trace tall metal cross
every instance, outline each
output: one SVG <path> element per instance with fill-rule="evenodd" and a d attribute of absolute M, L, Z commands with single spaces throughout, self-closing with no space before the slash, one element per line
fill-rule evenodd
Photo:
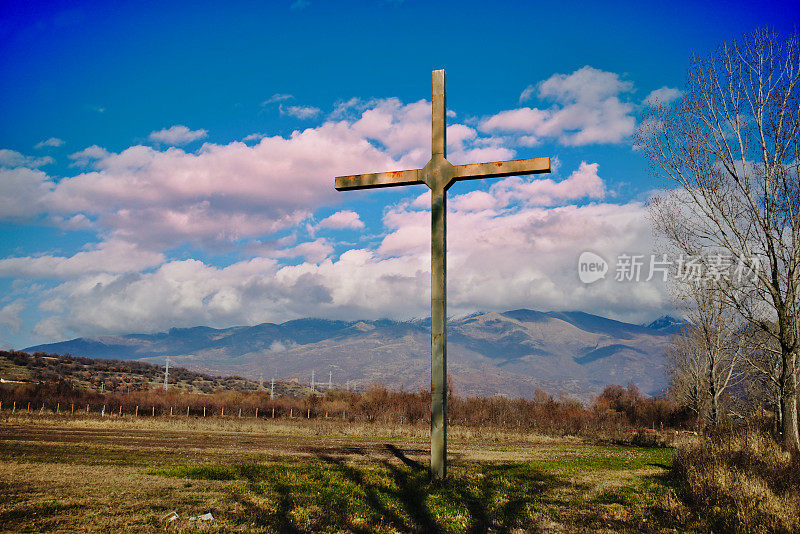
<path fill-rule="evenodd" d="M 446 439 L 447 429 L 446 406 L 446 228 L 446 192 L 455 181 L 545 173 L 551 172 L 549 157 L 453 166 L 446 158 L 446 86 L 444 69 L 432 72 L 432 153 L 430 161 L 421 169 L 407 170 L 335 177 L 335 188 L 340 191 L 373 188 L 426 184 L 431 190 L 431 404 L 431 452 L 430 467 L 433 478 L 443 479 L 446 475 Z"/>

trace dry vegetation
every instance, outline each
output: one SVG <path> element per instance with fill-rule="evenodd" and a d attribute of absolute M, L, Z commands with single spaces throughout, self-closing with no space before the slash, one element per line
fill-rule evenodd
<path fill-rule="evenodd" d="M 633 531 L 640 525 L 670 525 L 682 507 L 664 477 L 672 449 L 629 445 L 663 443 L 673 433 L 643 429 L 672 424 L 681 417 L 665 400 L 646 399 L 635 387 L 611 387 L 590 407 L 539 392 L 531 399 L 449 397 L 451 427 L 449 434 L 450 479 L 444 485 L 431 484 L 428 476 L 430 393 L 394 392 L 378 386 L 364 392 L 332 391 L 319 395 L 269 397 L 269 392 L 219 389 L 211 393 L 156 389 L 103 393 L 43 373 L 42 369 L 77 363 L 55 355 L 17 356 L 15 361 L 34 364 L 15 368 L 30 381 L 0 388 L 0 487 L 5 498 L 0 506 L 0 524 L 4 530 L 112 531 L 311 532 L 404 532 L 573 531 L 578 530 Z M 210 511 L 216 519 L 208 524 L 188 518 Z M 168 524 L 162 518 L 174 509 L 180 518 Z"/>
<path fill-rule="evenodd" d="M 431 484 L 427 474 L 428 438 L 426 425 L 357 423 L 328 420 L 275 420 L 159 417 L 149 418 L 12 414 L 0 414 L 0 484 L 4 498 L 0 504 L 0 530 L 7 531 L 53 530 L 71 532 L 117 531 L 300 532 L 424 532 L 639 531 L 641 525 L 652 525 L 653 532 L 671 523 L 681 506 L 663 475 L 671 457 L 671 449 L 598 444 L 579 437 L 552 437 L 514 430 L 484 429 L 452 426 L 450 478 L 446 485 Z M 215 519 L 209 523 L 190 522 L 189 517 L 211 512 Z M 161 518 L 174 509 L 181 518 L 167 525 Z"/>
<path fill-rule="evenodd" d="M 126 393 L 155 389 L 163 386 L 164 367 L 134 360 L 97 359 L 39 352 L 31 354 L 20 351 L 0 351 L 0 376 L 6 380 L 38 383 L 66 381 L 76 388 L 90 392 Z M 215 391 L 231 391 L 254 392 L 261 388 L 260 382 L 236 376 L 217 376 L 188 370 L 181 367 L 171 367 L 169 385 L 181 391 L 193 393 L 211 393 Z M 277 394 L 298 396 L 306 393 L 308 389 L 294 383 L 280 381 L 275 383 L 275 390 Z"/>
<path fill-rule="evenodd" d="M 5 352 L 5 361 L 16 363 L 18 375 L 26 373 L 31 377 L 28 382 L 7 384 L 0 387 L 0 401 L 5 409 L 46 412 L 76 412 L 148 416 L 179 415 L 194 417 L 231 416 L 271 418 L 302 417 L 317 419 L 333 418 L 358 423 L 425 425 L 430 421 L 430 391 L 399 392 L 377 385 L 364 391 L 335 390 L 313 395 L 302 389 L 277 389 L 274 400 L 266 389 L 254 388 L 238 389 L 228 383 L 228 378 L 215 377 L 222 386 L 210 393 L 202 393 L 193 388 L 183 389 L 176 384 L 168 390 L 143 384 L 138 390 L 106 390 L 101 392 L 71 378 L 80 373 L 65 370 L 65 378 L 57 374 L 60 370 L 86 365 L 83 358 L 45 354 L 31 355 Z M 692 423 L 689 410 L 677 408 L 666 399 L 644 397 L 632 383 L 626 387 L 610 386 L 589 407 L 569 398 L 556 398 L 538 389 L 532 399 L 512 399 L 505 397 L 462 397 L 448 391 L 448 418 L 451 423 L 474 428 L 509 428 L 553 435 L 603 436 L 608 439 L 628 441 L 640 432 L 686 427 Z M 112 369 L 121 362 L 105 360 L 93 363 L 108 373 L 107 382 L 116 384 L 120 369 L 114 376 Z M 183 371 L 178 367 L 174 373 L 180 376 Z"/>
<path fill-rule="evenodd" d="M 674 457 L 673 473 L 684 485 L 685 498 L 695 509 L 703 511 L 703 518 L 709 530 L 723 532 L 762 533 L 781 533 L 800 532 L 800 461 L 784 451 L 770 435 L 760 429 L 738 428 L 715 432 L 679 448 Z"/>
<path fill-rule="evenodd" d="M 210 394 L 161 389 L 99 393 L 63 380 L 34 380 L 42 371 L 21 366 L 13 370 L 30 381 L 0 387 L 0 487 L 6 498 L 0 508 L 0 524 L 4 530 L 117 531 L 164 530 L 163 515 L 175 509 L 181 517 L 167 527 L 175 531 L 349 532 L 668 531 L 800 532 L 796 511 L 800 505 L 799 468 L 768 433 L 769 418 L 758 432 L 729 426 L 699 437 L 675 429 L 697 423 L 695 414 L 664 399 L 644 398 L 634 386 L 609 386 L 590 406 L 538 392 L 533 399 L 463 398 L 449 393 L 451 481 L 440 487 L 428 481 L 429 392 L 397 392 L 376 386 L 364 392 L 330 391 L 323 394 L 270 399 L 267 391 L 218 390 Z M 216 519 L 208 524 L 189 521 L 188 517 L 211 511 Z M 58 355 L 40 355 L 27 360 L 59 365 Z M 669 445 L 678 445 L 674 465 Z"/>

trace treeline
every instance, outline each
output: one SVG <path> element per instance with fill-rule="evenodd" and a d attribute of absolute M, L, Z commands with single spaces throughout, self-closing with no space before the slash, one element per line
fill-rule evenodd
<path fill-rule="evenodd" d="M 430 423 L 430 391 L 406 392 L 393 391 L 381 386 L 374 386 L 363 392 L 338 390 L 301 397 L 277 396 L 271 400 L 267 391 L 217 391 L 209 394 L 159 389 L 124 393 L 114 392 L 99 392 L 75 387 L 65 379 L 47 382 L 29 383 L 0 389 L 0 399 L 4 413 L 10 409 L 53 412 L 151 416 L 165 415 L 199 417 L 234 416 L 268 418 L 274 417 L 329 418 L 352 422 L 417 425 Z M 527 430 L 553 434 L 597 434 L 610 431 L 625 432 L 636 429 L 682 428 L 691 423 L 690 413 L 677 409 L 669 400 L 644 397 L 632 383 L 626 387 L 610 386 L 588 407 L 575 400 L 557 399 L 538 389 L 532 399 L 497 397 L 462 397 L 448 392 L 448 418 L 451 424 L 479 427 L 486 426 Z"/>
<path fill-rule="evenodd" d="M 163 383 L 164 367 L 135 360 L 99 359 L 37 352 L 30 354 L 20 351 L 0 351 L 0 362 L 4 364 L 0 368 L 18 368 L 25 371 L 31 381 L 56 382 L 63 379 L 69 380 L 78 387 L 107 392 L 127 393 L 139 391 L 146 391 L 158 387 Z M 260 386 L 259 382 L 234 375 L 221 377 L 188 370 L 180 366 L 170 367 L 169 386 L 202 393 L 211 393 L 220 389 L 233 390 L 256 391 Z M 283 394 L 297 393 L 300 387 L 281 382 L 276 384 L 276 390 Z"/>

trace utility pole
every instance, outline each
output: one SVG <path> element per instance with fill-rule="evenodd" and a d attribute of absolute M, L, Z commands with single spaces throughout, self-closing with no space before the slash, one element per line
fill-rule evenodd
<path fill-rule="evenodd" d="M 311 389 L 311 394 L 313 395 L 315 392 L 315 370 L 312 369 Z"/>
<path fill-rule="evenodd" d="M 329 376 L 328 391 L 331 391 L 332 389 L 332 371 L 329 371 Z"/>
<path fill-rule="evenodd" d="M 168 389 L 169 367 L 170 361 L 168 356 L 166 359 L 165 373 L 164 378 L 164 388 L 166 392 Z"/>

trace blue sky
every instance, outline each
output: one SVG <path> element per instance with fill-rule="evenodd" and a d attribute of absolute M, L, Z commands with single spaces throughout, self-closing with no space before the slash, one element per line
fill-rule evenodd
<path fill-rule="evenodd" d="M 650 177 L 647 163 L 632 146 L 631 134 L 654 98 L 678 99 L 691 53 L 708 54 L 720 43 L 767 24 L 786 32 L 798 19 L 796 6 L 754 2 L 705 3 L 563 2 L 521 5 L 511 2 L 297 2 L 62 3 L 4 3 L 0 10 L 0 235 L 0 347 L 19 347 L 76 336 L 165 330 L 173 326 L 252 324 L 308 316 L 362 318 L 425 316 L 428 308 L 428 227 L 424 187 L 339 194 L 332 189 L 334 175 L 424 166 L 429 156 L 430 71 L 445 67 L 448 76 L 449 158 L 455 163 L 547 156 L 555 162 L 552 175 L 458 184 L 450 190 L 449 312 L 517 309 L 578 309 L 632 321 L 647 321 L 672 309 L 662 284 L 624 284 L 607 279 L 585 287 L 574 270 L 579 253 L 589 249 L 612 261 L 622 253 L 652 253 L 645 203 L 651 192 L 665 186 Z"/>

